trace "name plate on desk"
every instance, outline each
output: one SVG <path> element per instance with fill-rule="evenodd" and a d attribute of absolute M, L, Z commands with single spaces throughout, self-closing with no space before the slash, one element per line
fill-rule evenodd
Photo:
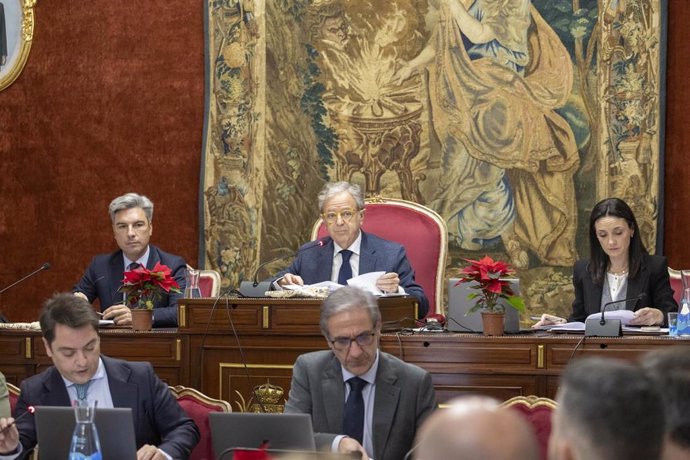
<path fill-rule="evenodd" d="M 297 333 L 320 334 L 319 326 L 321 299 L 295 298 L 250 298 L 228 297 L 216 299 L 209 298 L 191 299 L 179 299 L 178 306 L 179 331 L 194 333 L 226 333 L 231 330 L 230 317 L 235 328 L 239 329 L 246 333 L 250 332 L 265 333 Z M 383 322 L 396 321 L 408 318 L 416 318 L 418 303 L 416 298 L 412 296 L 384 297 L 378 299 Z"/>

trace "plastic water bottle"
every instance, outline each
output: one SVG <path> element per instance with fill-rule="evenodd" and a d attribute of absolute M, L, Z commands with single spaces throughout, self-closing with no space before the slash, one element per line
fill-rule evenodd
<path fill-rule="evenodd" d="M 678 316 L 677 335 L 690 335 L 690 288 L 685 288 L 684 295 L 681 301 L 681 306 L 680 311 Z"/>
<path fill-rule="evenodd" d="M 74 406 L 76 423 L 73 433 L 70 448 L 68 460 L 102 460 L 102 454 L 98 434 L 94 420 L 95 410 L 95 406 L 89 406 L 86 401 L 80 401 Z"/>

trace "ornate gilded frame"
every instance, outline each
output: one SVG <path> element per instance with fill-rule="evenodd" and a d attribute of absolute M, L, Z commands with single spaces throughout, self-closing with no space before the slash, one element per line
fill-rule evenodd
<path fill-rule="evenodd" d="M 4 28 L 6 33 L 7 53 L 7 57 L 6 64 L 0 68 L 0 90 L 7 88 L 16 80 L 26 64 L 32 44 L 34 31 L 34 10 L 37 0 L 2 0 L 1 2 L 4 6 Z"/>

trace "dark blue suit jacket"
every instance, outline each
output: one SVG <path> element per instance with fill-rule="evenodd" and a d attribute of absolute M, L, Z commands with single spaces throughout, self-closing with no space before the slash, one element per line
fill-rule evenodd
<path fill-rule="evenodd" d="M 645 307 L 652 307 L 661 310 L 664 314 L 664 324 L 668 323 L 666 313 L 673 311 L 678 311 L 678 306 L 674 299 L 669 277 L 667 259 L 661 256 L 644 255 L 642 260 L 641 269 L 636 278 L 628 278 L 627 292 L 624 298 L 634 298 L 643 293 L 646 295 L 638 302 L 635 311 Z M 587 269 L 589 260 L 580 260 L 574 265 L 573 274 L 573 282 L 575 290 L 575 296 L 569 321 L 577 321 L 584 322 L 589 315 L 600 311 L 603 285 L 595 285 Z M 635 301 L 630 301 L 627 306 L 632 307 Z M 621 304 L 619 308 L 624 308 Z"/>
<path fill-rule="evenodd" d="M 186 459 L 199 440 L 199 431 L 193 420 L 186 415 L 170 392 L 167 385 L 157 377 L 151 365 L 145 362 L 131 362 L 100 356 L 103 360 L 114 407 L 132 408 L 137 449 L 146 444 L 155 445 L 176 459 Z M 21 391 L 14 413 L 15 418 L 25 412 L 28 406 L 71 406 L 70 399 L 62 377 L 56 367 L 52 366 L 43 372 L 23 380 L 21 384 Z M 20 441 L 26 453 L 36 445 L 36 430 L 33 416 L 26 416 L 17 422 Z"/>
<path fill-rule="evenodd" d="M 103 254 L 95 256 L 81 279 L 73 288 L 73 292 L 81 292 L 85 294 L 90 303 L 99 298 L 101 311 L 103 311 L 112 305 L 122 303 L 123 293 L 118 291 L 123 279 L 124 260 L 122 251 L 119 250 L 111 254 Z M 169 267 L 174 278 L 180 286 L 181 294 L 174 293 L 163 295 L 154 302 L 154 327 L 177 327 L 177 300 L 182 297 L 185 287 L 186 263 L 182 257 L 167 253 L 154 246 L 149 244 L 150 252 L 146 268 L 151 269 L 159 262 Z"/>
<path fill-rule="evenodd" d="M 397 243 L 382 239 L 372 234 L 362 232 L 359 266 L 359 275 L 376 271 L 394 272 L 398 274 L 400 281 L 400 286 L 404 288 L 407 293 L 416 297 L 419 302 L 418 317 L 424 317 L 428 310 L 428 301 L 421 286 L 415 282 L 414 272 L 408 260 L 404 247 Z M 316 245 L 312 242 L 303 245 L 288 269 L 280 274 L 290 273 L 300 276 L 306 285 L 331 280 L 334 252 L 334 244 L 332 238 L 328 237 L 321 240 L 324 245 Z"/>

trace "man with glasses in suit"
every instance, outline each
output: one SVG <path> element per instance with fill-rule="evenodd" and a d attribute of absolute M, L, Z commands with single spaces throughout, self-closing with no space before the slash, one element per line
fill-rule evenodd
<path fill-rule="evenodd" d="M 320 327 L 330 349 L 301 355 L 294 365 L 290 393 L 285 408 L 285 413 L 307 413 L 311 415 L 317 449 L 347 454 L 358 452 L 366 459 L 399 460 L 410 450 L 418 428 L 435 407 L 435 393 L 429 373 L 413 364 L 406 363 L 387 353 L 380 351 L 378 345 L 381 332 L 381 315 L 374 295 L 350 286 L 338 289 L 325 299 L 321 307 Z"/>
<path fill-rule="evenodd" d="M 399 293 L 413 295 L 419 300 L 418 317 L 424 317 L 428 311 L 428 302 L 422 287 L 416 283 L 414 271 L 410 264 L 403 246 L 362 231 L 361 226 L 365 216 L 364 200 L 360 187 L 346 182 L 327 183 L 318 196 L 319 209 L 322 217 L 327 226 L 329 236 L 316 245 L 312 242 L 301 247 L 295 259 L 287 270 L 279 274 L 274 283 L 279 288 L 287 284 L 308 285 L 330 280 L 346 286 L 348 279 L 358 275 L 378 271 L 386 272 L 376 280 L 376 286 L 385 293 Z"/>

